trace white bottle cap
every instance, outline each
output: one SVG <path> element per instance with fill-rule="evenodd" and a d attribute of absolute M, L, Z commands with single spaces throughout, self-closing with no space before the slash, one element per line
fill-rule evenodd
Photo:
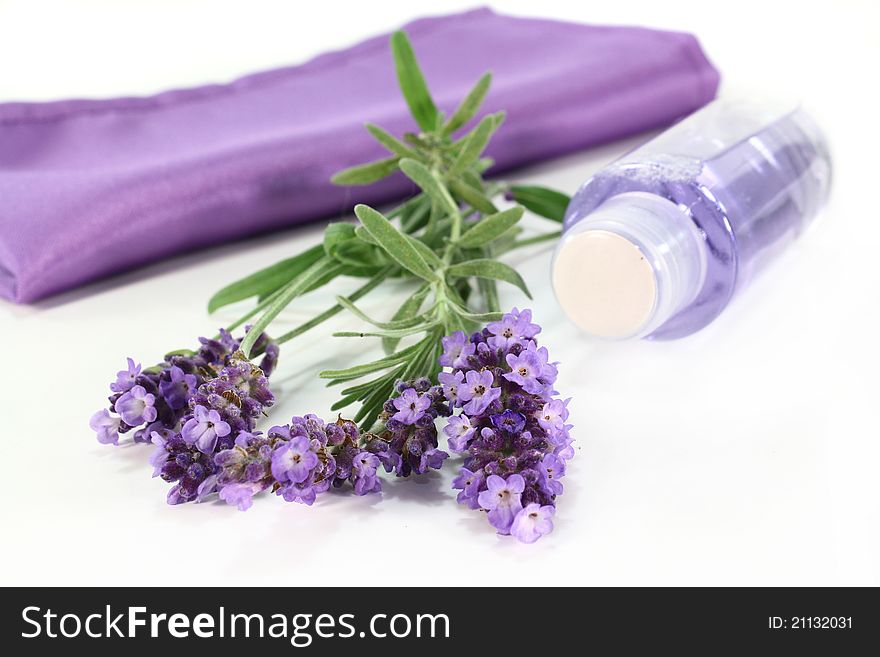
<path fill-rule="evenodd" d="M 706 249 L 703 235 L 684 210 L 668 199 L 644 192 L 629 192 L 612 197 L 587 216 L 575 223 L 561 238 L 553 260 L 552 281 L 557 299 L 569 318 L 586 332 L 596 337 L 613 340 L 647 336 L 692 301 L 704 284 L 706 268 Z"/>

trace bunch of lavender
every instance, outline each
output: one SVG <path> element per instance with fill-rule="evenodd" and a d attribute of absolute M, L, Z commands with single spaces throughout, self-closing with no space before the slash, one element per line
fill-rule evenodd
<path fill-rule="evenodd" d="M 438 374 L 445 397 L 452 406 L 461 410 L 444 428 L 450 449 L 465 455 L 464 464 L 452 486 L 460 491 L 457 500 L 468 507 L 487 511 L 490 524 L 501 534 L 511 534 L 523 542 L 531 543 L 551 531 L 557 497 L 563 492 L 562 478 L 565 473 L 565 462 L 573 456 L 567 406 L 569 400 L 561 401 L 553 387 L 557 374 L 556 363 L 550 363 L 548 349 L 538 346 L 535 337 L 542 328 L 531 321 L 531 311 L 515 309 L 469 337 L 460 331 L 444 338 L 440 364 L 452 369 Z"/>
<path fill-rule="evenodd" d="M 322 244 L 265 268 L 223 288 L 208 301 L 209 312 L 238 301 L 255 298 L 255 306 L 230 326 L 229 331 L 256 316 L 253 328 L 238 345 L 222 332 L 218 354 L 184 354 L 144 373 L 133 363 L 120 376 L 118 398 L 111 397 L 111 408 L 94 416 L 91 423 L 102 442 L 117 442 L 119 433 L 137 427 L 136 440 L 152 440 L 158 447 L 152 461 L 156 475 L 174 484 L 168 499 L 173 503 L 199 499 L 216 491 L 224 499 L 245 509 L 256 492 L 271 489 L 288 499 L 309 504 L 328 487 L 350 481 L 359 495 L 378 491 L 377 465 L 402 477 L 440 467 L 448 454 L 438 449 L 435 419 L 449 414 L 449 405 L 433 382 L 440 370 L 441 337 L 462 334 L 501 319 L 497 281 L 510 283 L 529 295 L 525 282 L 514 269 L 496 258 L 514 249 L 559 237 L 558 228 L 521 240 L 519 222 L 526 209 L 560 224 L 569 199 L 564 194 L 543 188 L 486 181 L 483 176 L 493 162 L 482 153 L 505 117 L 502 111 L 476 118 L 492 78 L 485 74 L 448 118 L 434 103 L 405 33 L 393 34 L 391 48 L 401 90 L 418 130 L 398 138 L 370 123 L 366 128 L 390 156 L 340 172 L 332 180 L 339 185 L 366 185 L 399 172 L 414 182 L 420 192 L 385 215 L 363 204 L 354 208 L 360 224 L 334 223 L 327 227 Z M 327 424 L 310 415 L 263 434 L 255 432 L 255 420 L 273 401 L 265 382 L 279 346 L 345 310 L 377 328 L 369 332 L 345 331 L 338 337 L 380 337 L 386 356 L 362 365 L 320 373 L 332 385 L 346 385 L 331 411 L 361 404 L 351 420 Z M 262 334 L 289 303 L 343 275 L 367 280 L 323 312 L 268 344 Z M 391 317 L 381 322 L 363 313 L 354 303 L 391 277 L 412 283 L 411 293 Z M 532 500 L 546 516 L 547 498 L 526 491 L 518 499 Z M 264 350 L 266 354 L 261 372 L 248 360 Z M 495 206 L 497 196 L 518 203 L 504 210 Z M 529 477 L 528 467 L 510 476 Z"/>
<path fill-rule="evenodd" d="M 240 341 L 223 329 L 216 339 L 200 338 L 201 348 L 196 352 L 178 352 L 167 355 L 161 364 L 144 370 L 129 357 L 127 369 L 117 372 L 117 380 L 111 384 L 110 407 L 93 414 L 90 424 L 102 444 L 118 444 L 119 434 L 134 430 L 134 442 L 153 442 L 158 448 L 150 461 L 154 468 L 154 475 L 175 484 L 169 492 L 168 501 L 172 504 L 190 501 L 210 492 L 210 478 L 215 472 L 213 457 L 215 451 L 231 446 L 239 433 L 253 430 L 257 419 L 274 401 L 267 378 L 277 363 L 279 348 L 264 335 L 257 336 L 256 350 L 264 354 L 259 368 L 244 358 L 239 349 Z"/>

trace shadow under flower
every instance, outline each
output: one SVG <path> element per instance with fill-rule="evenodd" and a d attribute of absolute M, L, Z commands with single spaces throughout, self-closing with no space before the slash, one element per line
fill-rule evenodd
<path fill-rule="evenodd" d="M 93 450 L 96 459 L 113 459 L 119 472 L 127 474 L 141 471 L 146 477 L 150 477 L 153 469 L 149 462 L 150 456 L 155 448 L 151 443 L 135 443 L 127 440 L 119 445 L 108 449 L 107 446 L 96 444 L 97 448 Z"/>
<path fill-rule="evenodd" d="M 421 505 L 438 506 L 436 505 L 455 503 L 451 496 L 443 476 L 436 469 L 424 474 L 407 477 L 386 477 L 382 478 L 383 495 L 390 499 L 395 499 L 406 502 L 415 502 Z"/>

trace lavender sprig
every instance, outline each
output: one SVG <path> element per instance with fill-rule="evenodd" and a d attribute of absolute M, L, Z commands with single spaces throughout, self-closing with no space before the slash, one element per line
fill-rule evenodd
<path fill-rule="evenodd" d="M 557 375 L 557 364 L 550 361 L 547 349 L 539 346 L 535 338 L 542 328 L 531 321 L 531 311 L 515 309 L 469 337 L 459 331 L 443 339 L 442 364 L 451 369 L 439 375 L 445 398 L 459 413 L 450 419 L 444 430 L 451 450 L 465 455 L 464 464 L 452 486 L 459 491 L 458 502 L 472 508 L 486 511 L 491 525 L 501 534 L 511 534 L 521 541 L 531 543 L 551 531 L 557 498 L 562 494 L 566 463 L 574 454 L 568 421 L 568 400 L 561 400 L 553 388 Z"/>
<path fill-rule="evenodd" d="M 110 406 L 92 415 L 90 425 L 102 444 L 119 444 L 119 434 L 134 430 L 134 442 L 151 442 L 158 446 L 150 461 L 155 475 L 174 485 L 168 495 L 168 502 L 174 504 L 196 500 L 214 491 L 214 452 L 230 447 L 240 433 L 253 431 L 257 420 L 274 402 L 267 378 L 277 364 L 279 347 L 262 334 L 254 343 L 263 356 L 259 368 L 243 357 L 239 349 L 240 341 L 222 329 L 216 339 L 200 338 L 201 348 L 196 352 L 178 352 L 167 355 L 162 363 L 144 370 L 129 357 L 127 369 L 117 372 L 117 379 L 111 385 Z"/>

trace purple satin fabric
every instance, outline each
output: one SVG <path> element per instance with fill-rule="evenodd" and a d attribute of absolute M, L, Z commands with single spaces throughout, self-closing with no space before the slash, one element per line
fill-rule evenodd
<path fill-rule="evenodd" d="M 341 188 L 329 184 L 330 175 L 342 168 L 386 155 L 361 126 L 370 120 L 397 134 L 415 128 L 399 95 L 386 35 L 343 50 L 322 55 L 303 65 L 251 75 L 227 84 L 171 91 L 146 98 L 0 104 L 0 296 L 24 303 L 175 254 L 345 212 L 356 202 L 381 203 L 408 194 L 413 186 L 400 176 L 365 188 Z M 494 82 L 483 111 L 507 110 L 508 119 L 488 148 L 499 172 L 665 124 L 701 106 L 715 96 L 719 77 L 692 35 L 636 28 L 602 27 L 503 16 L 480 9 L 443 17 L 418 20 L 406 26 L 439 108 L 449 113 L 484 71 L 493 70 Z"/>

